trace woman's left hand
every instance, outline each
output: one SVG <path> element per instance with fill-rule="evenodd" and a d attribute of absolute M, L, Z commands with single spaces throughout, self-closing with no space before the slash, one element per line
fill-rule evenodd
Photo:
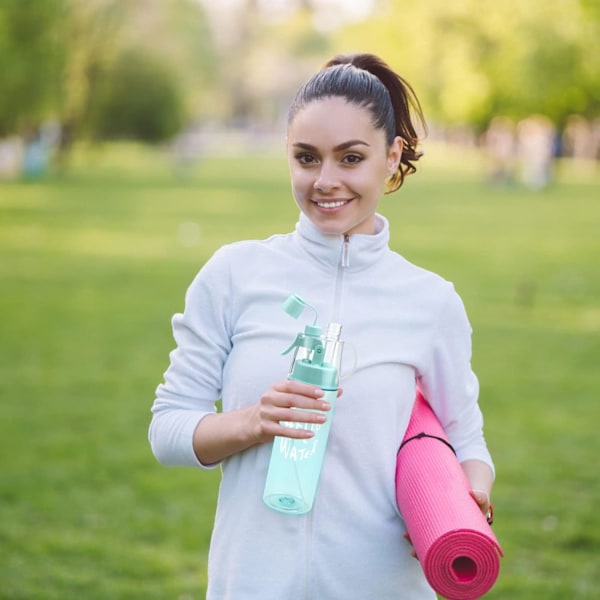
<path fill-rule="evenodd" d="M 465 473 L 471 489 L 470 494 L 489 523 L 493 520 L 493 508 L 490 500 L 490 496 L 493 480 L 493 473 L 490 467 L 485 463 L 479 460 L 473 459 L 462 461 L 461 465 Z"/>
<path fill-rule="evenodd" d="M 489 524 L 491 524 L 493 520 L 493 508 L 489 496 L 485 491 L 477 490 L 471 490 L 470 493 L 471 497 L 475 500 L 482 513 L 486 518 Z"/>

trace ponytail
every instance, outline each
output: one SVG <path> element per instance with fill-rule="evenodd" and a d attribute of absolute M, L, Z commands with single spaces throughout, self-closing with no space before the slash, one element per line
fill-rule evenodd
<path fill-rule="evenodd" d="M 400 163 L 397 171 L 388 181 L 388 193 L 395 191 L 402 185 L 406 176 L 416 171 L 415 163 L 423 155 L 417 148 L 419 138 L 413 121 L 415 117 L 425 133 L 426 125 L 417 96 L 409 83 L 391 69 L 385 62 L 374 54 L 364 54 L 336 55 L 298 91 L 289 112 L 289 122 L 291 122 L 299 110 L 311 101 L 333 96 L 345 98 L 349 102 L 368 108 L 372 114 L 374 126 L 385 130 L 387 142 L 390 146 L 398 135 L 403 140 L 403 149 Z"/>

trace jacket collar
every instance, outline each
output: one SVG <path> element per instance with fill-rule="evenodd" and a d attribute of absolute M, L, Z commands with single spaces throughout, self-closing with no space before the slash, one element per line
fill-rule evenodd
<path fill-rule="evenodd" d="M 327 266 L 336 268 L 343 266 L 349 271 L 355 271 L 367 268 L 382 258 L 385 253 L 389 248 L 389 223 L 386 218 L 376 213 L 376 233 L 370 235 L 366 234 L 353 234 L 346 239 L 344 235 L 330 235 L 322 233 L 302 212 L 295 228 L 295 238 L 302 248 L 319 262 Z"/>

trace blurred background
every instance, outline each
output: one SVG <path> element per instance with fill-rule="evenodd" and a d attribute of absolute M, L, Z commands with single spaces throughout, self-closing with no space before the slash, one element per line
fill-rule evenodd
<path fill-rule="evenodd" d="M 0 599 L 204 598 L 206 559 L 219 480 L 219 470 L 167 469 L 156 464 L 146 440 L 152 401 L 172 348 L 170 317 L 182 309 L 185 290 L 200 267 L 222 243 L 292 230 L 298 214 L 289 190 L 285 150 L 286 110 L 298 86 L 334 54 L 359 51 L 378 53 L 413 84 L 430 127 L 418 169 L 398 193 L 383 199 L 380 208 L 391 222 L 391 248 L 452 281 L 464 300 L 473 326 L 474 367 L 480 379 L 487 440 L 497 466 L 495 531 L 505 552 L 500 577 L 487 598 L 563 600 L 596 598 L 600 588 L 599 365 L 600 357 L 600 4 L 597 0 L 218 0 L 4 0 L 0 1 L 0 447 Z"/>
<path fill-rule="evenodd" d="M 382 55 L 412 83 L 421 100 L 431 128 L 430 138 L 483 147 L 489 151 L 495 163 L 490 174 L 499 179 L 511 176 L 509 158 L 520 148 L 522 156 L 532 158 L 520 173 L 529 186 L 544 186 L 548 157 L 570 157 L 587 162 L 598 160 L 600 141 L 600 5 L 596 0 L 506 1 L 477 0 L 406 2 L 390 0 L 206 0 L 45 0 L 37 2 L 3 1 L 0 10 L 0 177 L 6 178 L 68 168 L 72 148 L 79 142 L 98 143 L 122 138 L 169 145 L 176 158 L 184 163 L 221 142 L 231 152 L 242 142 L 268 144 L 271 138 L 281 139 L 288 103 L 296 88 L 331 55 L 341 51 L 371 51 Z"/>

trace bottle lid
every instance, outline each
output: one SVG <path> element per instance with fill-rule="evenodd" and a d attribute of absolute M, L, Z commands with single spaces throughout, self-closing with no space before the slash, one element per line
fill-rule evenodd
<path fill-rule="evenodd" d="M 317 312 L 316 308 L 311 305 L 299 296 L 295 294 L 293 294 L 286 299 L 283 304 L 283 310 L 289 315 L 296 319 L 300 316 L 305 308 L 309 308 L 314 311 L 315 315 L 313 325 L 315 325 L 317 320 Z"/>

